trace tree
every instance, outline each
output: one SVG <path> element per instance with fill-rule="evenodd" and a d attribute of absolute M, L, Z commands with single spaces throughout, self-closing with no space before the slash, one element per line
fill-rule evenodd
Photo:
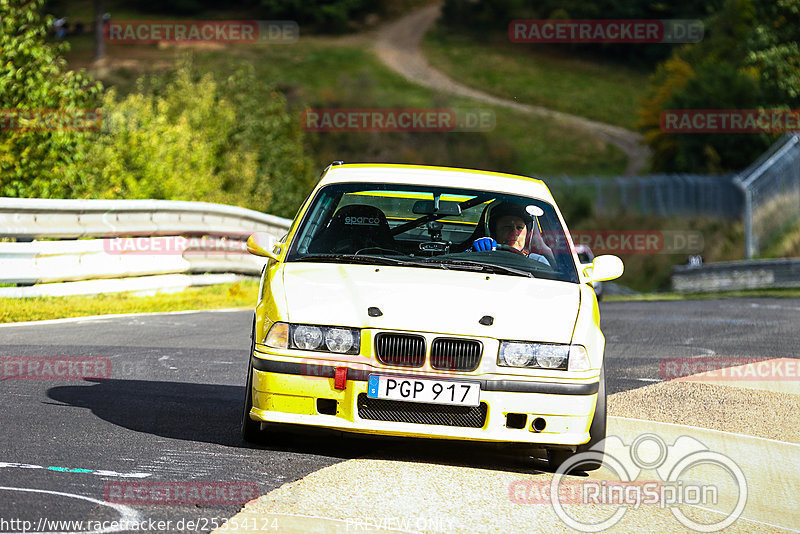
<path fill-rule="evenodd" d="M 112 89 L 103 99 L 104 127 L 87 151 L 85 158 L 68 172 L 69 185 L 75 197 L 146 198 L 205 201 L 233 204 L 288 217 L 292 216 L 313 186 L 314 174 L 310 161 L 304 152 L 300 120 L 288 111 L 284 95 L 256 82 L 252 66 L 242 65 L 233 75 L 223 78 L 198 71 L 189 60 L 184 60 L 170 77 L 154 76 L 138 80 L 137 91 L 120 100 Z"/>
<path fill-rule="evenodd" d="M 42 14 L 44 0 L 0 0 L 0 108 L 4 114 L 3 126 L 0 130 L 0 195 L 16 197 L 57 197 L 66 195 L 65 185 L 62 178 L 66 168 L 80 160 L 89 133 L 62 128 L 58 131 L 27 131 L 10 127 L 11 117 L 21 112 L 32 115 L 42 114 L 49 110 L 57 110 L 61 113 L 78 114 L 83 110 L 96 108 L 103 87 L 84 72 L 69 71 L 61 55 L 65 50 L 66 44 L 53 45 L 46 42 L 48 31 L 52 28 L 53 18 Z"/>
<path fill-rule="evenodd" d="M 653 167 L 655 171 L 678 172 L 723 172 L 742 169 L 765 150 L 778 134 L 737 134 L 665 133 L 660 130 L 659 115 L 665 109 L 796 109 L 800 104 L 800 53 L 797 43 L 800 39 L 800 0 L 727 0 L 722 9 L 707 20 L 706 39 L 701 43 L 680 47 L 659 68 L 651 79 L 649 95 L 641 105 L 639 126 L 653 151 Z"/>

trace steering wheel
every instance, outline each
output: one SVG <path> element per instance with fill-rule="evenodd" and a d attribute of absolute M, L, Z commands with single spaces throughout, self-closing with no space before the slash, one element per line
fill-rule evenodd
<path fill-rule="evenodd" d="M 504 244 L 498 244 L 496 248 L 498 251 L 502 251 L 511 252 L 521 255 L 525 255 L 522 251 L 515 248 L 511 246 Z"/>

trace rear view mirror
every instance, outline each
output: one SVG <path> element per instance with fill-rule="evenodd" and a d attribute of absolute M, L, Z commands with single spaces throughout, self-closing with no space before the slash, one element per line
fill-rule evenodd
<path fill-rule="evenodd" d="M 616 256 L 612 255 L 602 255 L 595 258 L 592 264 L 584 269 L 584 273 L 590 278 L 592 282 L 611 280 L 618 278 L 624 273 L 624 266 L 622 260 Z"/>
<path fill-rule="evenodd" d="M 462 214 L 460 203 L 455 201 L 439 201 L 439 210 L 435 209 L 434 201 L 430 200 L 420 200 L 415 202 L 412 208 L 412 213 L 420 215 L 435 215 L 458 216 Z"/>
<path fill-rule="evenodd" d="M 277 256 L 271 251 L 275 244 L 275 239 L 269 234 L 265 232 L 256 232 L 247 239 L 246 246 L 248 252 L 257 256 L 266 257 L 276 261 L 278 260 Z"/>

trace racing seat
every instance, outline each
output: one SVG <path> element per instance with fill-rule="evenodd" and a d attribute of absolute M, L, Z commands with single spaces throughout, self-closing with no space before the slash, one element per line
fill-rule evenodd
<path fill-rule="evenodd" d="M 396 244 L 385 215 L 380 209 L 369 205 L 354 204 L 342 207 L 335 213 L 327 227 L 314 239 L 309 247 L 309 252 L 318 253 L 353 254 L 365 248 L 371 248 L 396 249 Z"/>
<path fill-rule="evenodd" d="M 472 234 L 464 241 L 457 245 L 455 245 L 450 249 L 454 252 L 466 252 L 467 250 L 471 250 L 472 244 L 475 240 L 484 237 L 491 237 L 487 231 L 488 226 L 487 221 L 492 207 L 498 201 L 494 201 L 485 207 L 480 217 Z"/>

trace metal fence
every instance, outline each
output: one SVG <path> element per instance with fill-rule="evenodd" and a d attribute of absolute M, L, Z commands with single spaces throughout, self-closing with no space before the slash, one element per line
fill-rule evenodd
<path fill-rule="evenodd" d="M 210 203 L 157 200 L 67 200 L 0 198 L 0 238 L 12 238 L 0 242 L 0 284 L 40 285 L 36 287 L 0 287 L 0 295 L 11 297 L 122 291 L 141 289 L 144 277 L 152 278 L 152 287 L 187 285 L 187 274 L 222 273 L 259 274 L 266 260 L 246 253 L 244 241 L 252 232 L 267 232 L 277 243 L 289 229 L 290 220 L 237 207 Z M 74 287 L 68 288 L 50 282 L 64 282 Z M 205 277 L 213 282 L 218 276 Z"/>
<path fill-rule="evenodd" d="M 602 214 L 631 213 L 663 217 L 680 216 L 710 216 L 731 219 L 741 217 L 744 200 L 743 192 L 734 182 L 735 175 L 660 174 L 636 177 L 603 178 L 599 177 L 579 178 L 560 177 L 544 179 L 561 205 L 580 195 L 588 195 L 595 213 Z"/>
<path fill-rule="evenodd" d="M 740 173 L 734 181 L 743 192 L 744 198 L 744 214 L 747 258 L 752 258 L 760 254 L 768 245 L 800 220 L 800 134 L 786 134 L 749 167 Z"/>
<path fill-rule="evenodd" d="M 752 258 L 759 255 L 776 239 L 800 221 L 800 134 L 792 133 L 782 137 L 749 167 L 737 174 L 721 175 L 663 174 L 637 177 L 621 177 L 613 178 L 591 177 L 585 178 L 555 177 L 544 179 L 561 205 L 581 196 L 587 196 L 597 214 L 631 213 L 663 217 L 678 216 L 710 216 L 731 219 L 744 218 L 747 257 Z"/>

